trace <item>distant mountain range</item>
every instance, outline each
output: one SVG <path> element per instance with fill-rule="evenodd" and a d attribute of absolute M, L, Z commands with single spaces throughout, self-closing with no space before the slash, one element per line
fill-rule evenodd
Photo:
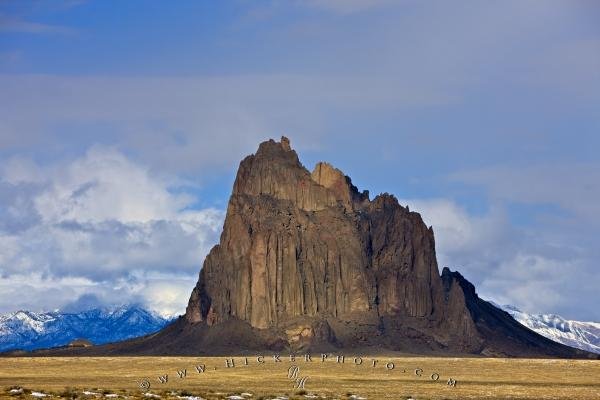
<path fill-rule="evenodd" d="M 0 351 L 5 351 L 21 349 L 30 350 L 67 345 L 76 339 L 85 339 L 95 344 L 101 344 L 119 341 L 155 332 L 166 326 L 173 319 L 168 319 L 135 305 L 127 305 L 114 308 L 93 309 L 77 313 L 50 312 L 38 313 L 27 311 L 18 311 L 0 316 Z"/>
<path fill-rule="evenodd" d="M 158 331 L 174 320 L 160 316 L 139 306 L 126 305 L 114 308 L 93 309 L 77 313 L 50 312 L 40 313 L 21 311 L 0 315 L 0 351 L 21 350 L 30 350 L 67 345 L 77 339 L 85 339 L 95 344 L 101 344 L 120 341 L 149 334 Z M 556 314 L 532 314 L 526 313 L 513 306 L 494 304 L 507 312 L 521 324 L 552 340 L 566 345 L 600 354 L 600 323 L 568 320 Z"/>
<path fill-rule="evenodd" d="M 505 310 L 516 320 L 523 325 L 536 332 L 554 341 L 573 347 L 600 354 L 600 323 L 594 322 L 585 322 L 568 320 L 558 315 L 552 314 L 531 314 L 523 312 L 514 306 L 506 305 L 502 306 L 496 305 L 496 306 Z"/>

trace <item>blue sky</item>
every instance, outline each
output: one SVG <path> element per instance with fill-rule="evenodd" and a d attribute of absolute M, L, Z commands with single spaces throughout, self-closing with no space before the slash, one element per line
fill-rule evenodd
<path fill-rule="evenodd" d="M 334 0 L 185 2 L 131 1 L 5 1 L 0 4 L 0 311 L 72 307 L 92 295 L 98 303 L 139 302 L 166 314 L 182 312 L 206 252 L 217 241 L 227 200 L 239 161 L 265 139 L 286 134 L 308 168 L 325 159 L 344 171 L 362 191 L 393 193 L 435 227 L 439 265 L 462 271 L 484 297 L 535 312 L 555 312 L 569 318 L 600 320 L 597 296 L 600 223 L 600 6 L 591 1 L 438 1 Z"/>

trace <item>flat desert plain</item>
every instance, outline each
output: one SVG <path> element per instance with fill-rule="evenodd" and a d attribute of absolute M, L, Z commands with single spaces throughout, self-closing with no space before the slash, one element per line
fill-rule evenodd
<path fill-rule="evenodd" d="M 345 355 L 343 364 L 332 354 L 323 361 L 320 354 L 313 354 L 308 362 L 303 355 L 291 360 L 289 356 L 280 356 L 278 362 L 273 356 L 203 357 L 28 357 L 0 358 L 0 398 L 108 398 L 181 399 L 308 399 L 313 398 L 342 399 L 600 399 L 600 361 L 568 360 L 405 357 L 365 356 L 361 358 Z"/>

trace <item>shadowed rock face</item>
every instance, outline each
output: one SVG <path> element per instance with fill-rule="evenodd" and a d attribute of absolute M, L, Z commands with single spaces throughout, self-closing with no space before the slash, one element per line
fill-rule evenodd
<path fill-rule="evenodd" d="M 341 171 L 326 163 L 318 163 L 312 173 L 302 166 L 285 136 L 280 142 L 268 141 L 260 144 L 258 151 L 241 162 L 230 199 L 220 243 L 212 249 L 206 259 L 197 284 L 192 293 L 185 315 L 186 323 L 217 326 L 231 320 L 242 321 L 258 332 L 270 332 L 290 348 L 302 348 L 324 343 L 347 347 L 378 345 L 398 350 L 418 350 L 510 354 L 519 343 L 503 348 L 502 340 L 490 341 L 485 312 L 481 313 L 481 305 L 472 285 L 461 276 L 446 269 L 440 277 L 436 259 L 433 230 L 424 224 L 419 214 L 401 206 L 393 195 L 381 194 L 370 200 L 367 191 L 361 193 Z M 539 353 L 547 343 L 537 343 Z M 524 347 L 536 347 L 536 343 L 529 343 Z M 486 347 L 494 341 L 493 348 Z"/>

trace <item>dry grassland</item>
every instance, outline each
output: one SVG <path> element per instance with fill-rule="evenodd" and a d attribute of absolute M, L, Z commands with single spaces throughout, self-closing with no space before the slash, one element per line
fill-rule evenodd
<path fill-rule="evenodd" d="M 346 356 L 343 363 L 338 363 L 332 355 L 323 363 L 319 355 L 312 355 L 312 363 L 299 356 L 292 363 L 287 356 L 281 356 L 281 362 L 275 362 L 272 356 L 264 356 L 264 363 L 258 363 L 256 356 L 248 357 L 248 365 L 244 365 L 244 357 L 234 357 L 235 366 L 226 368 L 226 357 L 132 357 L 0 358 L 0 398 L 7 398 L 50 398 L 114 398 L 125 396 L 150 400 L 159 396 L 163 399 L 193 399 L 197 397 L 208 399 L 269 399 L 287 397 L 291 399 L 327 398 L 344 399 L 600 399 L 600 361 L 509 359 L 398 357 L 362 357 L 362 365 L 355 365 L 353 356 Z M 307 377 L 303 389 L 294 389 L 295 381 L 287 376 L 291 365 L 299 366 L 298 378 Z M 158 377 L 168 375 L 168 382 L 160 383 Z M 456 386 L 447 385 L 450 378 L 456 380 Z M 184 370 L 187 376 L 180 378 L 177 372 Z M 373 358 L 378 361 L 373 368 Z M 149 383 L 149 390 L 143 387 Z"/>

